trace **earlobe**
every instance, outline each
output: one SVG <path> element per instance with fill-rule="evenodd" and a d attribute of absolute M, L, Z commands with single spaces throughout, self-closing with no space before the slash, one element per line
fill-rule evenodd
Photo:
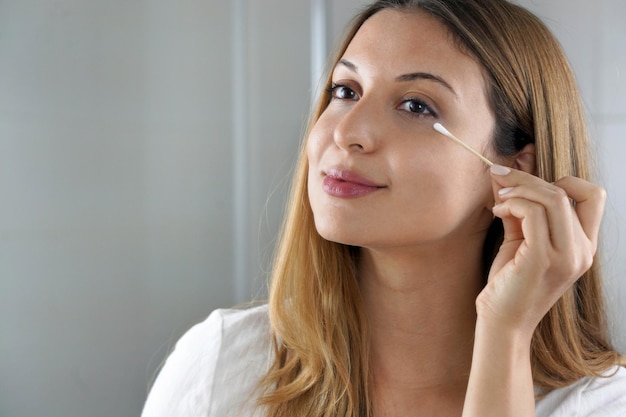
<path fill-rule="evenodd" d="M 536 175 L 536 161 L 535 144 L 529 143 L 521 150 L 517 156 L 513 165 L 513 168 L 529 173 Z"/>

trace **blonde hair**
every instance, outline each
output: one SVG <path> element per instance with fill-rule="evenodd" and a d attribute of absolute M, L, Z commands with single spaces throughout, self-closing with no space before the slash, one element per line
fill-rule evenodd
<path fill-rule="evenodd" d="M 274 337 L 275 359 L 264 380 L 265 394 L 259 401 L 271 417 L 288 416 L 371 416 L 368 330 L 361 302 L 354 256 L 357 249 L 323 239 L 316 231 L 307 193 L 308 164 L 303 144 L 300 154 L 273 271 L 270 292 L 269 311 Z M 590 180 L 591 175 L 588 138 L 580 96 L 570 67 L 557 41 L 539 19 L 524 9 L 503 0 L 387 0 L 374 3 L 354 18 L 329 65 L 324 87 L 330 87 L 332 70 L 363 23 L 380 10 L 391 8 L 406 12 L 423 11 L 437 18 L 449 28 L 461 50 L 475 57 L 485 70 L 489 100 L 496 117 L 492 148 L 501 156 L 514 156 L 528 143 L 535 143 L 538 176 L 550 182 L 569 174 Z M 531 357 L 535 384 L 546 392 L 569 384 L 585 376 L 599 376 L 622 360 L 609 341 L 598 262 L 563 296 L 542 320 L 533 337 Z M 487 271 L 502 238 L 502 224 L 495 220 L 485 242 L 485 266 Z M 309 124 L 309 131 L 329 103 L 329 94 L 323 91 Z"/>

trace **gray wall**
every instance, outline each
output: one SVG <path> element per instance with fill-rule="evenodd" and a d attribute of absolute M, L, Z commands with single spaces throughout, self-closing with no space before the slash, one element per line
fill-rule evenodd
<path fill-rule="evenodd" d="M 311 65 L 311 5 L 328 5 L 328 39 L 333 40 L 346 18 L 361 2 L 357 0 L 253 1 L 0 0 L 0 417 L 138 416 L 153 374 L 182 332 L 216 308 L 263 296 L 266 273 L 282 209 L 286 184 L 308 109 L 312 74 L 319 70 Z M 606 223 L 606 261 L 614 317 L 625 317 L 626 228 L 626 184 L 620 181 L 626 170 L 619 158 L 626 153 L 626 56 L 624 52 L 626 4 L 619 0 L 588 2 L 581 0 L 525 1 L 550 23 L 561 39 L 579 76 L 598 142 L 600 165 L 610 197 Z M 622 319 L 617 321 L 621 348 L 626 348 Z"/>
<path fill-rule="evenodd" d="M 263 293 L 265 267 L 282 207 L 282 178 L 286 176 L 296 152 L 309 101 L 309 8 L 305 4 L 284 0 L 241 1 L 12 0 L 0 2 L 0 417 L 138 416 L 154 373 L 178 337 L 192 324 L 204 318 L 213 308 L 230 306 Z M 235 71 L 235 62 L 246 66 Z"/>

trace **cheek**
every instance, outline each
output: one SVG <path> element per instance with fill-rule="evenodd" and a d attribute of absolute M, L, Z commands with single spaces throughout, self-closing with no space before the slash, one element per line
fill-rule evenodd
<path fill-rule="evenodd" d="M 308 165 L 308 177 L 307 184 L 309 199 L 314 209 L 320 197 L 319 195 L 320 184 L 318 184 L 321 180 L 321 163 L 326 147 L 324 137 L 320 128 L 317 124 L 310 132 L 306 140 L 306 153 Z"/>
<path fill-rule="evenodd" d="M 311 130 L 307 138 L 306 143 L 306 152 L 309 164 L 310 167 L 317 166 L 320 159 L 326 146 L 327 139 L 326 138 L 328 135 L 322 124 L 318 121 Z"/>
<path fill-rule="evenodd" d="M 309 168 L 310 175 L 313 168 L 317 167 L 320 157 L 321 153 L 319 143 L 313 135 L 309 135 L 306 142 L 306 154 L 308 162 Z"/>
<path fill-rule="evenodd" d="M 403 165 L 404 170 L 403 177 L 407 186 L 406 196 L 413 199 L 424 211 L 421 215 L 430 215 L 437 217 L 446 213 L 455 212 L 462 216 L 462 212 L 468 211 L 481 210 L 493 199 L 490 179 L 488 174 L 479 161 L 469 160 L 466 155 L 460 154 L 459 158 L 438 154 L 421 154 L 422 158 L 413 158 L 412 166 Z"/>

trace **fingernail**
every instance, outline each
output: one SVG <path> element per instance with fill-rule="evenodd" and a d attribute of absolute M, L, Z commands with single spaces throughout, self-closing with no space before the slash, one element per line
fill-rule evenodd
<path fill-rule="evenodd" d="M 507 167 L 499 165 L 494 164 L 490 169 L 491 173 L 495 175 L 503 176 L 509 174 L 511 171 L 511 169 Z"/>
<path fill-rule="evenodd" d="M 513 190 L 513 187 L 505 187 L 507 188 L 503 188 L 499 190 L 498 191 L 498 195 L 502 196 L 508 193 Z"/>

